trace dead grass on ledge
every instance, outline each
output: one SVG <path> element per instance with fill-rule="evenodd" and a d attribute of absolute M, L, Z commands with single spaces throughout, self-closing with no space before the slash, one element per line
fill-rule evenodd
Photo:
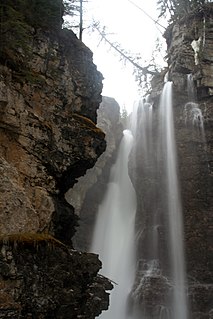
<path fill-rule="evenodd" d="M 55 246 L 64 247 L 62 248 L 67 248 L 67 246 L 49 234 L 45 233 L 34 233 L 28 232 L 30 233 L 16 233 L 0 235 L 0 243 L 3 244 L 9 244 L 15 246 L 19 244 L 28 244 L 36 247 L 40 244 L 44 243 L 48 245 Z"/>

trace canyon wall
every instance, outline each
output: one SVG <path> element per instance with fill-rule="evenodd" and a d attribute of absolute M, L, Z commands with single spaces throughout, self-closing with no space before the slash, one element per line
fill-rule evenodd
<path fill-rule="evenodd" d="M 168 28 L 165 33 L 168 51 L 168 69 L 152 79 L 152 90 L 149 102 L 153 109 L 152 128 L 152 144 L 147 146 L 149 150 L 154 150 L 151 160 L 147 161 L 143 141 L 147 124 L 141 118 L 141 111 L 139 107 L 137 123 L 140 128 L 136 134 L 136 142 L 130 157 L 129 171 L 137 196 L 136 234 L 137 242 L 137 269 L 135 281 L 129 300 L 129 310 L 139 319 L 142 315 L 146 318 L 169 318 L 170 314 L 171 299 L 173 287 L 170 270 L 171 270 L 168 234 L 168 221 L 163 217 L 166 206 L 165 196 L 166 186 L 159 182 L 165 172 L 160 169 L 161 165 L 155 165 L 159 147 L 158 142 L 158 119 L 159 101 L 164 83 L 164 77 L 168 71 L 168 80 L 173 82 L 173 104 L 176 144 L 177 144 L 178 170 L 183 214 L 184 234 L 182 239 L 184 243 L 187 282 L 186 286 L 190 319 L 203 319 L 212 318 L 213 310 L 212 297 L 212 227 L 213 195 L 212 169 L 213 89 L 212 55 L 213 49 L 213 11 L 212 4 L 207 4 L 186 18 L 172 24 Z M 81 190 L 76 197 L 70 190 L 70 197 L 79 204 L 80 228 L 75 240 L 75 246 L 88 251 L 95 222 L 95 216 L 107 182 L 105 170 L 103 170 L 94 185 L 85 192 Z M 156 237 L 152 238 L 153 231 L 152 227 L 154 218 L 157 218 Z M 155 259 L 154 240 L 157 240 L 158 260 Z M 83 196 L 79 202 L 79 196 L 82 191 Z M 110 167 L 106 166 L 109 173 Z M 191 84 L 189 89 L 189 79 Z M 161 158 L 161 162 L 165 159 Z"/>
<path fill-rule="evenodd" d="M 84 176 L 79 178 L 78 181 L 73 188 L 68 191 L 66 195 L 67 200 L 75 207 L 75 212 L 79 217 L 79 226 L 73 239 L 74 247 L 83 251 L 89 251 L 92 239 L 98 208 L 102 200 L 105 193 L 108 181 L 109 181 L 110 169 L 115 160 L 119 144 L 122 137 L 123 125 L 121 124 L 120 113 L 120 107 L 114 98 L 107 97 L 103 97 L 100 106 L 98 110 L 97 125 L 103 130 L 106 135 L 107 146 L 105 151 L 99 158 L 93 168 L 88 170 Z"/>
<path fill-rule="evenodd" d="M 201 9 L 187 17 L 169 26 L 165 34 L 168 50 L 168 80 L 173 81 L 173 103 L 176 141 L 177 147 L 178 167 L 183 213 L 185 257 L 188 286 L 187 291 L 189 306 L 189 318 L 196 319 L 212 318 L 213 306 L 211 297 L 213 288 L 212 277 L 212 241 L 213 181 L 212 167 L 213 153 L 212 149 L 213 115 L 213 32 L 213 4 L 206 4 Z M 136 221 L 136 230 L 138 241 L 137 253 L 138 265 L 138 270 L 132 296 L 137 295 L 137 305 L 152 318 L 159 318 L 160 314 L 167 307 L 171 289 L 171 283 L 166 279 L 170 277 L 168 261 L 169 243 L 167 239 L 168 233 L 168 226 L 165 220 L 161 219 L 166 205 L 162 195 L 165 190 L 158 182 L 162 171 L 152 166 L 155 161 L 156 154 L 153 154 L 153 160 L 146 164 L 141 133 L 137 134 L 135 147 L 133 151 L 130 167 L 130 173 L 137 195 L 138 207 Z M 145 261 L 152 259 L 153 251 L 150 245 L 150 226 L 153 218 L 152 211 L 157 212 L 159 225 L 157 230 L 159 265 L 154 265 L 153 275 L 148 278 L 143 277 L 146 272 L 144 265 L 148 266 Z M 159 94 L 163 87 L 165 71 L 153 80 L 150 101 L 153 106 L 153 131 L 154 136 L 152 148 L 157 150 L 157 121 L 156 116 L 159 105 Z M 187 88 L 191 76 L 191 89 Z"/>
<path fill-rule="evenodd" d="M 72 239 L 78 219 L 74 212 L 74 208 L 65 199 L 65 192 L 75 184 L 77 177 L 84 175 L 87 169 L 93 166 L 106 147 L 104 132 L 96 126 L 97 110 L 101 101 L 102 77 L 92 60 L 92 52 L 81 42 L 76 37 L 73 32 L 65 29 L 61 30 L 61 16 L 59 26 L 53 30 L 44 29 L 29 25 L 29 38 L 23 39 L 27 45 L 27 54 L 23 48 L 4 47 L 1 40 L 0 61 L 0 217 L 0 318 L 93 318 L 108 307 L 108 294 L 104 290 L 113 288 L 105 279 L 97 276 L 101 264 L 96 255 L 77 252 L 72 249 Z"/>
<path fill-rule="evenodd" d="M 213 4 L 205 5 L 203 10 L 194 16 L 173 27 L 169 36 L 167 36 L 170 71 L 170 75 L 171 79 L 174 83 L 174 100 L 176 132 L 179 167 L 184 222 L 185 238 L 184 237 L 185 245 L 186 267 L 188 281 L 189 305 L 192 318 L 211 318 L 213 306 L 211 297 L 213 292 L 212 273 L 213 267 L 212 260 L 212 223 L 213 201 L 213 174 L 212 170 L 213 152 L 213 76 Z M 194 120 L 190 115 L 187 103 L 190 99 L 189 95 L 184 97 L 186 90 L 187 73 L 191 73 L 194 81 L 197 105 L 201 112 L 201 117 L 196 120 L 196 113 Z"/>

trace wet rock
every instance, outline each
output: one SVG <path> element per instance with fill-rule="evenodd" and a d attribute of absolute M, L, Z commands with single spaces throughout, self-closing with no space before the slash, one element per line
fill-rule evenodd
<path fill-rule="evenodd" d="M 112 286 L 105 278 L 97 277 L 97 273 L 102 265 L 95 254 L 84 254 L 70 249 L 61 243 L 56 241 L 49 236 L 39 236 L 27 234 L 22 235 L 10 236 L 1 240 L 0 249 L 0 276 L 0 318 L 7 318 L 15 319 L 34 318 L 93 318 L 100 314 L 100 309 L 107 309 L 109 296 L 105 291 L 113 288 Z"/>
<path fill-rule="evenodd" d="M 173 104 L 175 132 L 177 146 L 178 166 L 183 213 L 183 218 L 186 271 L 188 279 L 188 297 L 190 318 L 209 318 L 212 310 L 212 301 L 210 297 L 213 291 L 212 276 L 212 244 L 210 239 L 212 235 L 212 229 L 211 224 L 213 203 L 212 162 L 213 157 L 212 144 L 213 121 L 212 76 L 212 28 L 213 6 L 209 3 L 199 12 L 170 26 L 165 34 L 168 46 L 168 79 L 173 82 Z M 171 275 L 169 271 L 170 265 L 168 252 L 168 226 L 163 217 L 163 213 L 166 208 L 164 198 L 165 188 L 159 184 L 158 180 L 163 174 L 160 165 L 155 165 L 157 153 L 153 152 L 153 157 L 147 164 L 142 142 L 142 132 L 136 136 L 136 145 L 132 152 L 130 164 L 130 175 L 137 194 L 137 205 L 136 228 L 138 244 L 137 249 L 137 260 L 145 259 L 147 261 L 153 258 L 153 229 L 151 229 L 155 217 L 157 226 L 157 253 L 162 274 L 172 284 Z M 163 83 L 164 72 L 153 81 L 153 91 L 150 96 L 153 103 L 153 145 L 148 144 L 151 149 L 158 150 L 157 139 L 158 135 L 156 117 L 160 93 Z M 150 293 L 144 296 L 151 279 L 140 289 L 142 298 L 138 305 L 143 309 L 143 300 L 147 297 L 146 303 L 160 305 L 162 301 L 157 293 L 158 281 L 154 282 Z M 187 91 L 187 78 L 190 72 L 192 75 L 195 92 L 194 101 Z M 186 105 L 190 106 L 190 102 L 195 103 L 199 111 L 199 116 L 187 116 Z M 135 280 L 134 292 L 143 280 L 143 275 L 139 274 Z M 191 47 L 193 40 L 198 41 L 198 52 Z M 152 319 L 154 306 L 149 309 Z"/>
<path fill-rule="evenodd" d="M 107 290 L 113 288 L 106 279 L 96 275 L 102 264 L 95 255 L 85 254 L 72 250 L 72 239 L 77 223 L 77 217 L 74 213 L 74 209 L 64 198 L 65 192 L 74 185 L 78 177 L 85 174 L 87 169 L 93 167 L 99 156 L 104 152 L 106 145 L 104 132 L 96 126 L 97 110 L 101 101 L 102 77 L 92 60 L 92 52 L 76 37 L 72 31 L 55 29 L 50 31 L 30 28 L 29 44 L 30 55 L 17 57 L 17 53 L 11 50 L 9 60 L 5 62 L 1 55 L 0 66 L 0 216 L 1 220 L 0 231 L 0 318 L 22 319 L 67 318 L 85 318 L 91 319 L 100 314 L 103 309 L 107 309 L 109 303 Z M 55 235 L 54 239 L 50 239 L 49 234 Z"/>
<path fill-rule="evenodd" d="M 107 97 L 103 97 L 103 98 L 98 111 L 97 126 L 101 128 L 105 132 L 107 145 L 106 150 L 98 159 L 94 167 L 86 172 L 85 176 L 81 177 L 72 189 L 69 190 L 66 195 L 67 200 L 75 207 L 75 211 L 79 216 L 79 227 L 73 240 L 76 248 L 87 252 L 91 243 L 94 225 L 97 214 L 98 205 L 99 205 L 103 197 L 109 177 L 110 170 L 111 166 L 115 160 L 116 154 L 120 140 L 121 140 L 123 128 L 120 122 L 120 108 L 117 102 L 113 98 Z"/>
<path fill-rule="evenodd" d="M 17 71 L 1 65 L 0 88 L 1 86 L 0 100 L 3 104 L 0 110 L 0 154 L 10 167 L 17 173 L 18 179 L 16 183 L 27 199 L 20 198 L 21 202 L 26 202 L 30 209 L 23 209 L 23 213 L 19 215 L 19 221 L 20 227 L 17 231 L 41 231 L 48 228 L 53 214 L 57 210 L 53 197 L 60 192 L 62 196 L 76 182 L 76 178 L 82 175 L 95 164 L 96 160 L 105 149 L 106 144 L 104 138 L 105 134 L 96 127 L 96 111 L 101 100 L 102 76 L 92 62 L 92 52 L 80 42 L 72 32 L 67 30 L 62 30 L 53 36 L 41 31 L 36 33 L 32 46 L 33 53 L 28 63 L 28 69 L 17 75 Z M 1 233 L 8 233 L 10 225 L 8 217 L 2 218 Z M 34 212 L 34 222 L 26 224 L 24 220 L 24 212 L 29 211 L 28 217 L 29 221 Z M 14 197 L 17 193 L 12 192 L 12 188 L 8 187 L 6 196 Z M 1 214 L 7 216 L 5 202 L 1 206 Z M 49 58 L 47 62 L 47 54 L 49 54 Z"/>

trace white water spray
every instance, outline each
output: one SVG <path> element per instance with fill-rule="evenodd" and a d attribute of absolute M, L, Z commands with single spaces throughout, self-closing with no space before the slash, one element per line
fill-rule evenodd
<path fill-rule="evenodd" d="M 187 84 L 188 102 L 185 104 L 183 114 L 186 126 L 187 125 L 193 125 L 195 129 L 201 130 L 200 131 L 204 144 L 206 140 L 205 136 L 204 123 L 203 115 L 201 110 L 199 107 L 198 103 L 196 103 L 196 96 L 194 83 L 192 74 L 188 74 L 187 77 Z"/>
<path fill-rule="evenodd" d="M 172 82 L 167 82 L 164 87 L 161 98 L 160 108 L 161 124 L 162 140 L 163 152 L 165 152 L 166 160 L 167 195 L 169 229 L 171 263 L 172 267 L 171 271 L 172 273 L 172 278 L 174 285 L 172 303 L 173 314 L 172 319 L 188 319 L 187 310 L 186 283 L 185 274 L 184 256 L 182 220 L 182 211 L 177 173 L 177 163 L 173 116 L 172 103 Z"/>
<path fill-rule="evenodd" d="M 103 201 L 99 208 L 93 241 L 91 251 L 98 254 L 103 264 L 102 274 L 116 283 L 110 298 L 110 307 L 108 311 L 101 314 L 99 318 L 104 319 L 123 319 L 128 318 L 126 307 L 127 300 L 134 280 L 135 267 L 134 262 L 135 258 L 134 253 L 134 233 L 135 219 L 136 203 L 135 192 L 128 175 L 128 157 L 132 147 L 133 139 L 131 132 L 126 130 L 120 145 L 116 162 L 111 170 L 110 181 Z"/>
<path fill-rule="evenodd" d="M 153 110 L 151 104 L 140 102 L 132 117 L 134 134 L 140 150 L 140 156 L 131 160 L 139 161 L 141 184 L 144 193 L 137 199 L 142 201 L 143 211 L 145 215 L 145 224 L 140 226 L 137 230 L 136 239 L 142 242 L 139 254 L 143 257 L 137 263 L 137 272 L 134 283 L 135 272 L 134 233 L 136 204 L 134 191 L 128 175 L 128 156 L 134 139 L 129 131 L 125 131 L 116 162 L 111 171 L 110 182 L 104 200 L 99 209 L 92 248 L 93 252 L 98 253 L 103 264 L 102 274 L 117 283 L 111 294 L 110 307 L 108 311 L 101 314 L 100 319 L 188 319 L 184 256 L 181 201 L 178 182 L 175 137 L 172 104 L 172 82 L 167 82 L 162 93 L 159 112 Z M 126 305 L 128 301 L 128 295 L 131 306 L 131 314 L 126 313 Z M 132 167 L 138 168 L 136 161 Z M 170 261 L 162 258 L 170 256 Z M 165 238 L 160 235 L 163 230 Z M 159 139 L 157 144 L 156 133 Z"/>
<path fill-rule="evenodd" d="M 192 74 L 187 74 L 187 88 L 188 100 L 192 102 L 195 102 L 196 98 L 195 87 L 193 78 Z"/>

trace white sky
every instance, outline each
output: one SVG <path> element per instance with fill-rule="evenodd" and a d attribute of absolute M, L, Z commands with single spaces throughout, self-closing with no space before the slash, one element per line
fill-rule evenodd
<path fill-rule="evenodd" d="M 120 43 L 125 50 L 140 54 L 145 60 L 150 58 L 155 47 L 155 42 L 157 37 L 162 37 L 154 22 L 150 19 L 141 11 L 127 0 L 89 0 L 89 2 L 84 4 L 86 11 L 84 15 L 84 25 L 88 25 L 92 19 L 100 22 L 102 26 L 106 26 L 106 32 L 111 33 L 110 40 Z M 83 42 L 94 52 L 94 62 L 105 78 L 104 82 L 103 95 L 114 97 L 119 103 L 121 108 L 124 106 L 130 113 L 134 101 L 138 96 L 137 92 L 138 88 L 132 74 L 132 66 L 127 62 L 125 67 L 123 62 L 119 62 L 119 57 L 103 40 L 100 44 L 100 36 L 95 32 L 90 34 L 85 30 L 83 33 Z M 157 19 L 156 0 L 131 0 L 148 13 L 153 19 Z"/>

